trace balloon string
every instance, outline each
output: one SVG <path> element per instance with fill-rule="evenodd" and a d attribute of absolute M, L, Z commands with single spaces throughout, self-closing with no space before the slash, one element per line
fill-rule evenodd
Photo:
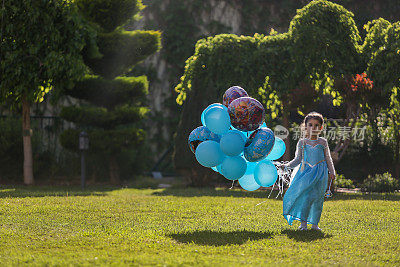
<path fill-rule="evenodd" d="M 279 167 L 282 166 L 284 164 L 288 163 L 289 161 L 282 162 L 274 161 L 273 162 L 278 168 L 278 178 L 276 182 L 274 183 L 268 196 L 268 199 L 269 199 L 274 189 L 276 183 L 278 187 L 278 191 L 279 191 L 276 197 L 277 199 L 280 194 L 283 198 L 283 194 L 285 185 L 289 185 L 290 184 L 291 174 L 291 168 L 290 168 L 286 166 L 285 165 L 283 170 Z M 269 200 L 266 200 L 255 205 L 257 206 Z"/>
<path fill-rule="evenodd" d="M 233 179 L 231 187 L 228 189 L 232 189 L 234 186 L 235 179 L 234 181 Z"/>
<path fill-rule="evenodd" d="M 332 197 L 332 193 L 330 189 L 331 189 L 332 179 L 331 179 L 327 192 L 325 193 L 325 197 Z"/>

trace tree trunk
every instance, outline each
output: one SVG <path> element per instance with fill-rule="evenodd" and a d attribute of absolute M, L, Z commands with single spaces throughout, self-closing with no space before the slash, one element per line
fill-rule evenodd
<path fill-rule="evenodd" d="M 118 163 L 116 157 L 117 156 L 111 156 L 110 160 L 109 165 L 110 182 L 115 185 L 121 184 L 120 183 L 119 168 Z"/>
<path fill-rule="evenodd" d="M 33 170 L 33 163 L 32 148 L 31 139 L 30 116 L 30 105 L 25 94 L 22 99 L 22 120 L 23 138 L 24 160 L 23 166 L 24 180 L 24 184 L 28 185 L 32 185 L 34 183 Z"/>

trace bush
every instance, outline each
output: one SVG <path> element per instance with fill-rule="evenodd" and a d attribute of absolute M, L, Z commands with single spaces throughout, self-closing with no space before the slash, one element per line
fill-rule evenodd
<path fill-rule="evenodd" d="M 49 129 L 40 129 L 40 122 L 36 120 L 31 120 L 31 126 L 33 130 L 32 141 L 33 166 L 34 177 L 38 180 L 49 179 L 54 180 L 56 176 L 61 176 L 79 174 L 79 158 L 74 155 L 64 151 L 59 152 L 53 143 L 54 140 L 49 137 Z M 20 118 L 10 117 L 0 118 L 0 179 L 3 183 L 16 182 L 22 182 L 24 157 L 23 152 L 22 123 Z M 59 130 L 55 129 L 56 133 Z"/>
<path fill-rule="evenodd" d="M 388 172 L 385 173 L 381 174 L 375 174 L 375 176 L 370 175 L 369 174 L 367 179 L 363 182 L 362 186 L 362 190 L 364 191 L 373 192 L 394 192 L 400 188 L 399 181 L 392 177 L 392 175 Z"/>
<path fill-rule="evenodd" d="M 0 119 L 0 179 L 5 178 L 9 179 L 12 178 L 17 177 L 22 175 L 23 149 L 22 131 L 21 126 L 22 124 L 20 119 L 9 118 Z"/>
<path fill-rule="evenodd" d="M 343 188 L 355 188 L 355 187 L 352 180 L 348 179 L 345 178 L 343 174 L 338 174 L 336 177 L 335 181 L 334 179 L 334 185 L 336 189 L 338 187 Z"/>

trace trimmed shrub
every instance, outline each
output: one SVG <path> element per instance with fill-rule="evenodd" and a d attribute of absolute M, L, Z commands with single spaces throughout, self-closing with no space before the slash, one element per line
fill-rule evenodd
<path fill-rule="evenodd" d="M 363 191 L 374 192 L 395 192 L 395 191 L 400 189 L 399 181 L 394 178 L 389 172 L 387 172 L 382 174 L 368 175 L 368 178 L 364 181 L 362 185 L 362 189 Z"/>
<path fill-rule="evenodd" d="M 334 182 L 335 187 L 346 188 L 351 188 L 349 189 L 355 188 L 355 187 L 352 180 L 348 179 L 345 178 L 343 174 L 338 174 L 335 179 Z"/>

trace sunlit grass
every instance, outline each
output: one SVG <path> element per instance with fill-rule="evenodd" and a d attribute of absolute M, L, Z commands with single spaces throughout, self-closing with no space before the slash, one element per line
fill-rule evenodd
<path fill-rule="evenodd" d="M 288 226 L 282 215 L 282 200 L 273 196 L 266 202 L 255 206 L 266 199 L 268 191 L 246 192 L 238 190 L 192 189 L 139 189 L 103 187 L 93 188 L 82 192 L 78 188 L 56 187 L 19 187 L 0 189 L 0 237 L 0 265 L 83 265 L 87 264 L 178 265 L 227 265 L 294 264 L 323 265 L 329 264 L 354 265 L 400 265 L 400 194 L 338 194 L 325 202 L 320 225 L 322 233 L 313 231 L 297 232 L 298 223 Z"/>

